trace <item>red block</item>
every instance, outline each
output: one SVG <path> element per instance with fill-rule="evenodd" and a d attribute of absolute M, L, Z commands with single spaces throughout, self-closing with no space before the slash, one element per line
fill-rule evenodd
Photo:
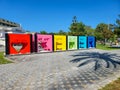
<path fill-rule="evenodd" d="M 31 49 L 32 45 L 31 44 L 32 38 L 31 34 L 6 34 L 6 54 L 26 54 L 31 53 Z"/>

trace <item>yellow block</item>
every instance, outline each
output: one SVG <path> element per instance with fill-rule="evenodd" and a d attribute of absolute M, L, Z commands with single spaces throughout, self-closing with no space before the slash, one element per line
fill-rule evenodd
<path fill-rule="evenodd" d="M 66 36 L 64 35 L 54 35 L 54 51 L 59 51 L 66 50 Z"/>

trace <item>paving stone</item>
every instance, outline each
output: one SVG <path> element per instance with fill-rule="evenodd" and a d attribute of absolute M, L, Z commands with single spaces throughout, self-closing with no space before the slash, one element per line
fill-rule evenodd
<path fill-rule="evenodd" d="M 91 86 L 94 85 L 94 89 L 95 90 L 99 89 L 95 87 L 98 83 L 103 81 L 103 80 L 111 78 L 115 73 L 116 76 L 116 73 L 120 73 L 120 50 L 111 52 L 109 51 L 104 51 L 96 49 L 92 49 L 88 50 L 81 50 L 73 51 L 61 52 L 49 53 L 28 55 L 12 56 L 8 56 L 8 58 L 12 59 L 16 62 L 11 64 L 0 65 L 0 89 L 3 90 L 27 90 L 25 89 L 34 90 L 93 90 L 93 89 L 87 89 Z"/>

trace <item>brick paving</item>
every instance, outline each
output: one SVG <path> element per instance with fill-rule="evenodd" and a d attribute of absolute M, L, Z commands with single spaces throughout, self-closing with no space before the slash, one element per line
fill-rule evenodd
<path fill-rule="evenodd" d="M 96 90 L 102 86 L 117 78 L 120 74 L 120 50 L 109 52 L 111 51 L 106 51 L 95 49 L 88 49 L 86 50 L 69 51 L 63 52 L 48 53 L 36 54 L 28 55 L 12 56 L 8 56 L 8 58 L 16 62 L 11 64 L 0 65 L 0 90 Z"/>

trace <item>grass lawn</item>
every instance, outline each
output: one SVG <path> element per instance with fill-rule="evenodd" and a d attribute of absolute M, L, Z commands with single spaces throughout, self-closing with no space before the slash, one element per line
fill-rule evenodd
<path fill-rule="evenodd" d="M 12 63 L 12 61 L 10 61 L 4 58 L 4 52 L 0 52 L 0 64 L 3 64 Z"/>
<path fill-rule="evenodd" d="M 120 49 L 120 48 L 114 48 L 110 47 L 107 45 L 97 44 L 96 47 L 97 49 L 108 50 L 116 50 Z"/>
<path fill-rule="evenodd" d="M 112 82 L 104 87 L 98 90 L 120 90 L 120 78 L 118 78 L 118 79 Z"/>

